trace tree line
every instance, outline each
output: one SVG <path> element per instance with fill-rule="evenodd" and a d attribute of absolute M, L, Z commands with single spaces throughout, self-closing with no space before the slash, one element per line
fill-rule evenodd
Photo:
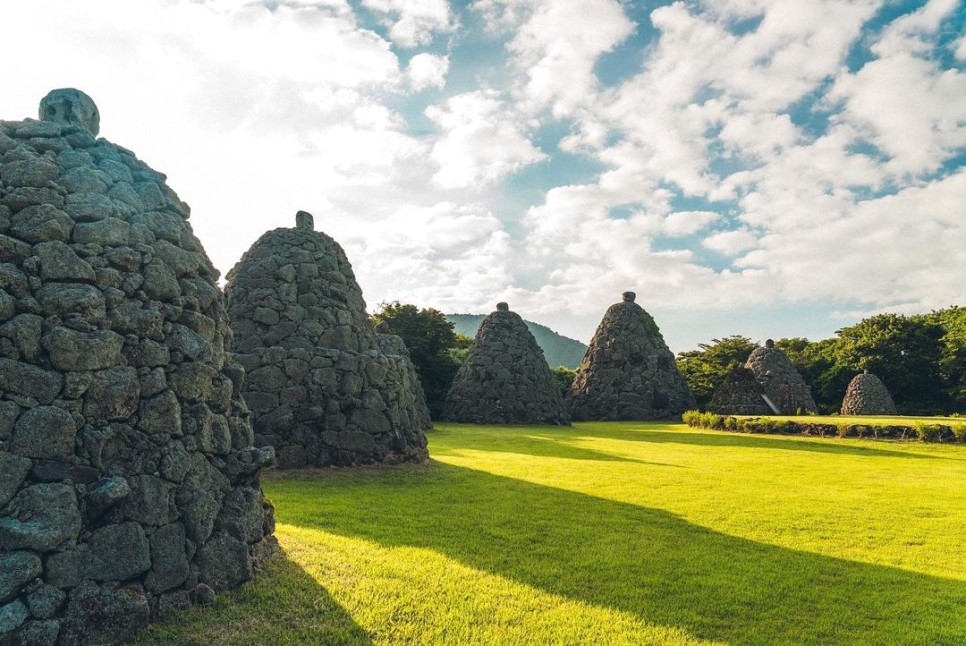
<path fill-rule="evenodd" d="M 966 411 L 966 308 L 954 306 L 920 315 L 879 314 L 839 330 L 834 337 L 814 342 L 800 337 L 778 339 L 775 346 L 783 350 L 811 388 L 821 413 L 838 412 L 849 381 L 864 369 L 876 375 L 886 384 L 901 414 L 928 415 Z M 397 302 L 383 303 L 373 317 L 377 321 L 385 321 L 406 343 L 426 394 L 431 414 L 435 417 L 440 413 L 448 390 L 472 343 L 472 338 L 457 333 L 441 311 Z M 756 344 L 746 336 L 732 335 L 699 346 L 696 350 L 677 353 L 677 364 L 701 408 L 705 407 L 733 367 L 744 364 Z M 576 373 L 563 367 L 553 369 L 560 388 L 565 392 Z"/>
<path fill-rule="evenodd" d="M 864 369 L 878 376 L 889 390 L 901 414 L 930 415 L 966 411 L 966 308 L 954 306 L 925 314 L 915 315 L 882 314 L 869 317 L 854 325 L 837 330 L 835 337 L 813 342 L 801 337 L 778 339 L 774 345 L 784 351 L 808 384 L 821 414 L 838 412 L 849 381 Z M 706 407 L 717 388 L 734 366 L 742 365 L 756 345 L 747 337 L 734 335 L 703 344 L 696 350 L 678 353 L 677 363 L 700 407 Z"/>

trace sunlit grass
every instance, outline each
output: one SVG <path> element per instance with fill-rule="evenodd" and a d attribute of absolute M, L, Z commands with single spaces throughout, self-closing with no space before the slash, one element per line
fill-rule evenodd
<path fill-rule="evenodd" d="M 272 474 L 264 486 L 276 505 L 284 557 L 254 583 L 219 599 L 214 609 L 181 614 L 146 633 L 142 643 L 447 643 L 506 644 L 549 643 L 685 643 L 702 640 L 739 644 L 838 643 L 895 644 L 966 644 L 966 473 L 966 447 L 923 443 L 747 435 L 691 429 L 679 424 L 586 423 L 567 429 L 441 425 L 430 435 L 431 464 L 419 467 Z"/>

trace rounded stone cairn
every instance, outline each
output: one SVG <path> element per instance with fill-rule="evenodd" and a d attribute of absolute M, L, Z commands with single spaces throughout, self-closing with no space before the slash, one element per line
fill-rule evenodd
<path fill-rule="evenodd" d="M 378 348 L 380 352 L 392 361 L 402 381 L 404 387 L 411 391 L 416 409 L 417 420 L 420 426 L 427 430 L 432 429 L 432 424 L 424 390 L 422 386 L 416 369 L 404 340 L 400 336 L 393 334 L 389 325 L 384 321 L 380 321 L 376 327 Z"/>
<path fill-rule="evenodd" d="M 231 334 L 215 270 L 186 220 L 190 211 L 158 174 L 126 150 L 94 136 L 96 106 L 78 90 L 54 90 L 41 105 L 41 121 L 0 121 L 0 644 L 103 644 L 127 641 L 152 619 L 252 579 L 254 566 L 275 549 L 273 512 L 258 483 L 259 470 L 273 463 L 273 451 L 254 448 L 249 413 L 239 392 L 243 372 L 226 351 Z"/>
<path fill-rule="evenodd" d="M 750 370 L 742 366 L 735 366 L 722 384 L 715 392 L 708 408 L 710 412 L 723 415 L 769 415 L 774 414 L 762 397 L 764 389 Z"/>
<path fill-rule="evenodd" d="M 520 424 L 569 425 L 569 420 L 558 388 L 542 351 L 521 317 L 510 311 L 506 303 L 499 303 L 496 310 L 482 321 L 463 366 L 458 370 L 447 396 L 442 417 L 445 421 L 484 424 Z"/>
<path fill-rule="evenodd" d="M 234 338 L 234 353 L 247 372 L 243 392 L 252 413 L 257 445 L 275 446 L 279 468 L 323 467 L 424 461 L 428 457 L 425 433 L 429 421 L 420 412 L 426 400 L 417 401 L 414 390 L 398 369 L 398 358 L 380 353 L 376 335 L 350 264 L 341 246 L 326 234 L 314 231 L 312 215 L 301 211 L 296 216 L 296 228 L 278 228 L 261 236 L 227 275 L 226 297 Z"/>
<path fill-rule="evenodd" d="M 764 347 L 759 347 L 752 351 L 745 365 L 751 371 L 762 386 L 765 394 L 778 409 L 780 415 L 795 415 L 801 413 L 817 413 L 817 407 L 811 395 L 810 389 L 784 352 L 774 346 L 774 342 L 768 339 Z"/>
<path fill-rule="evenodd" d="M 665 342 L 654 319 L 635 302 L 635 292 L 624 292 L 622 302 L 609 307 L 597 329 L 566 398 L 569 412 L 573 420 L 642 420 L 670 418 L 696 406 L 685 380 L 678 370 L 672 353 Z"/>
<path fill-rule="evenodd" d="M 850 382 L 844 398 L 840 414 L 849 416 L 872 415 L 897 415 L 897 409 L 891 396 L 883 382 L 876 375 L 866 372 L 856 375 Z"/>

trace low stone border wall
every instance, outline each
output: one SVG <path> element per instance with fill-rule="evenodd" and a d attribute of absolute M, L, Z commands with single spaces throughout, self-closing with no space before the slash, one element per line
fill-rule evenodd
<path fill-rule="evenodd" d="M 860 437 L 874 439 L 909 439 L 933 442 L 966 442 L 966 419 L 961 423 L 928 423 L 920 421 L 911 421 L 907 424 L 863 424 L 851 422 L 833 422 L 826 418 L 812 422 L 803 422 L 765 417 L 741 417 L 711 413 L 704 413 L 693 410 L 684 413 L 681 420 L 690 427 L 760 434 L 777 434 L 831 437 Z"/>

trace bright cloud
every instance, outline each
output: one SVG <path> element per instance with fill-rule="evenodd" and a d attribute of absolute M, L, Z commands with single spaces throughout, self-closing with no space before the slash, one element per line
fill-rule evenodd
<path fill-rule="evenodd" d="M 483 90 L 453 96 L 442 106 L 430 106 L 425 113 L 440 128 L 441 136 L 434 145 L 431 156 L 439 165 L 439 169 L 433 176 L 433 181 L 444 188 L 466 188 L 494 182 L 504 176 L 546 157 L 529 140 L 520 119 L 495 91 Z"/>
<path fill-rule="evenodd" d="M 605 307 L 631 288 L 648 311 L 675 324 L 663 329 L 675 349 L 768 324 L 762 311 L 808 311 L 797 329 L 777 330 L 772 335 L 830 334 L 850 316 L 885 310 L 918 311 L 963 302 L 966 175 L 961 162 L 966 151 L 966 24 L 958 0 L 928 0 L 909 10 L 882 0 L 702 0 L 658 3 L 648 10 L 624 0 L 476 0 L 470 4 L 433 0 L 280 0 L 238 3 L 227 0 L 104 0 L 98 3 L 34 0 L 4 7 L 3 22 L 11 25 L 0 45 L 6 65 L 0 119 L 34 116 L 39 98 L 55 87 L 77 86 L 95 97 L 102 115 L 102 133 L 169 175 L 169 182 L 193 208 L 192 225 L 222 272 L 266 229 L 290 225 L 297 208 L 315 212 L 317 225 L 345 245 L 370 304 L 397 299 L 451 311 L 489 311 L 497 300 L 573 336 L 588 339 Z"/>

